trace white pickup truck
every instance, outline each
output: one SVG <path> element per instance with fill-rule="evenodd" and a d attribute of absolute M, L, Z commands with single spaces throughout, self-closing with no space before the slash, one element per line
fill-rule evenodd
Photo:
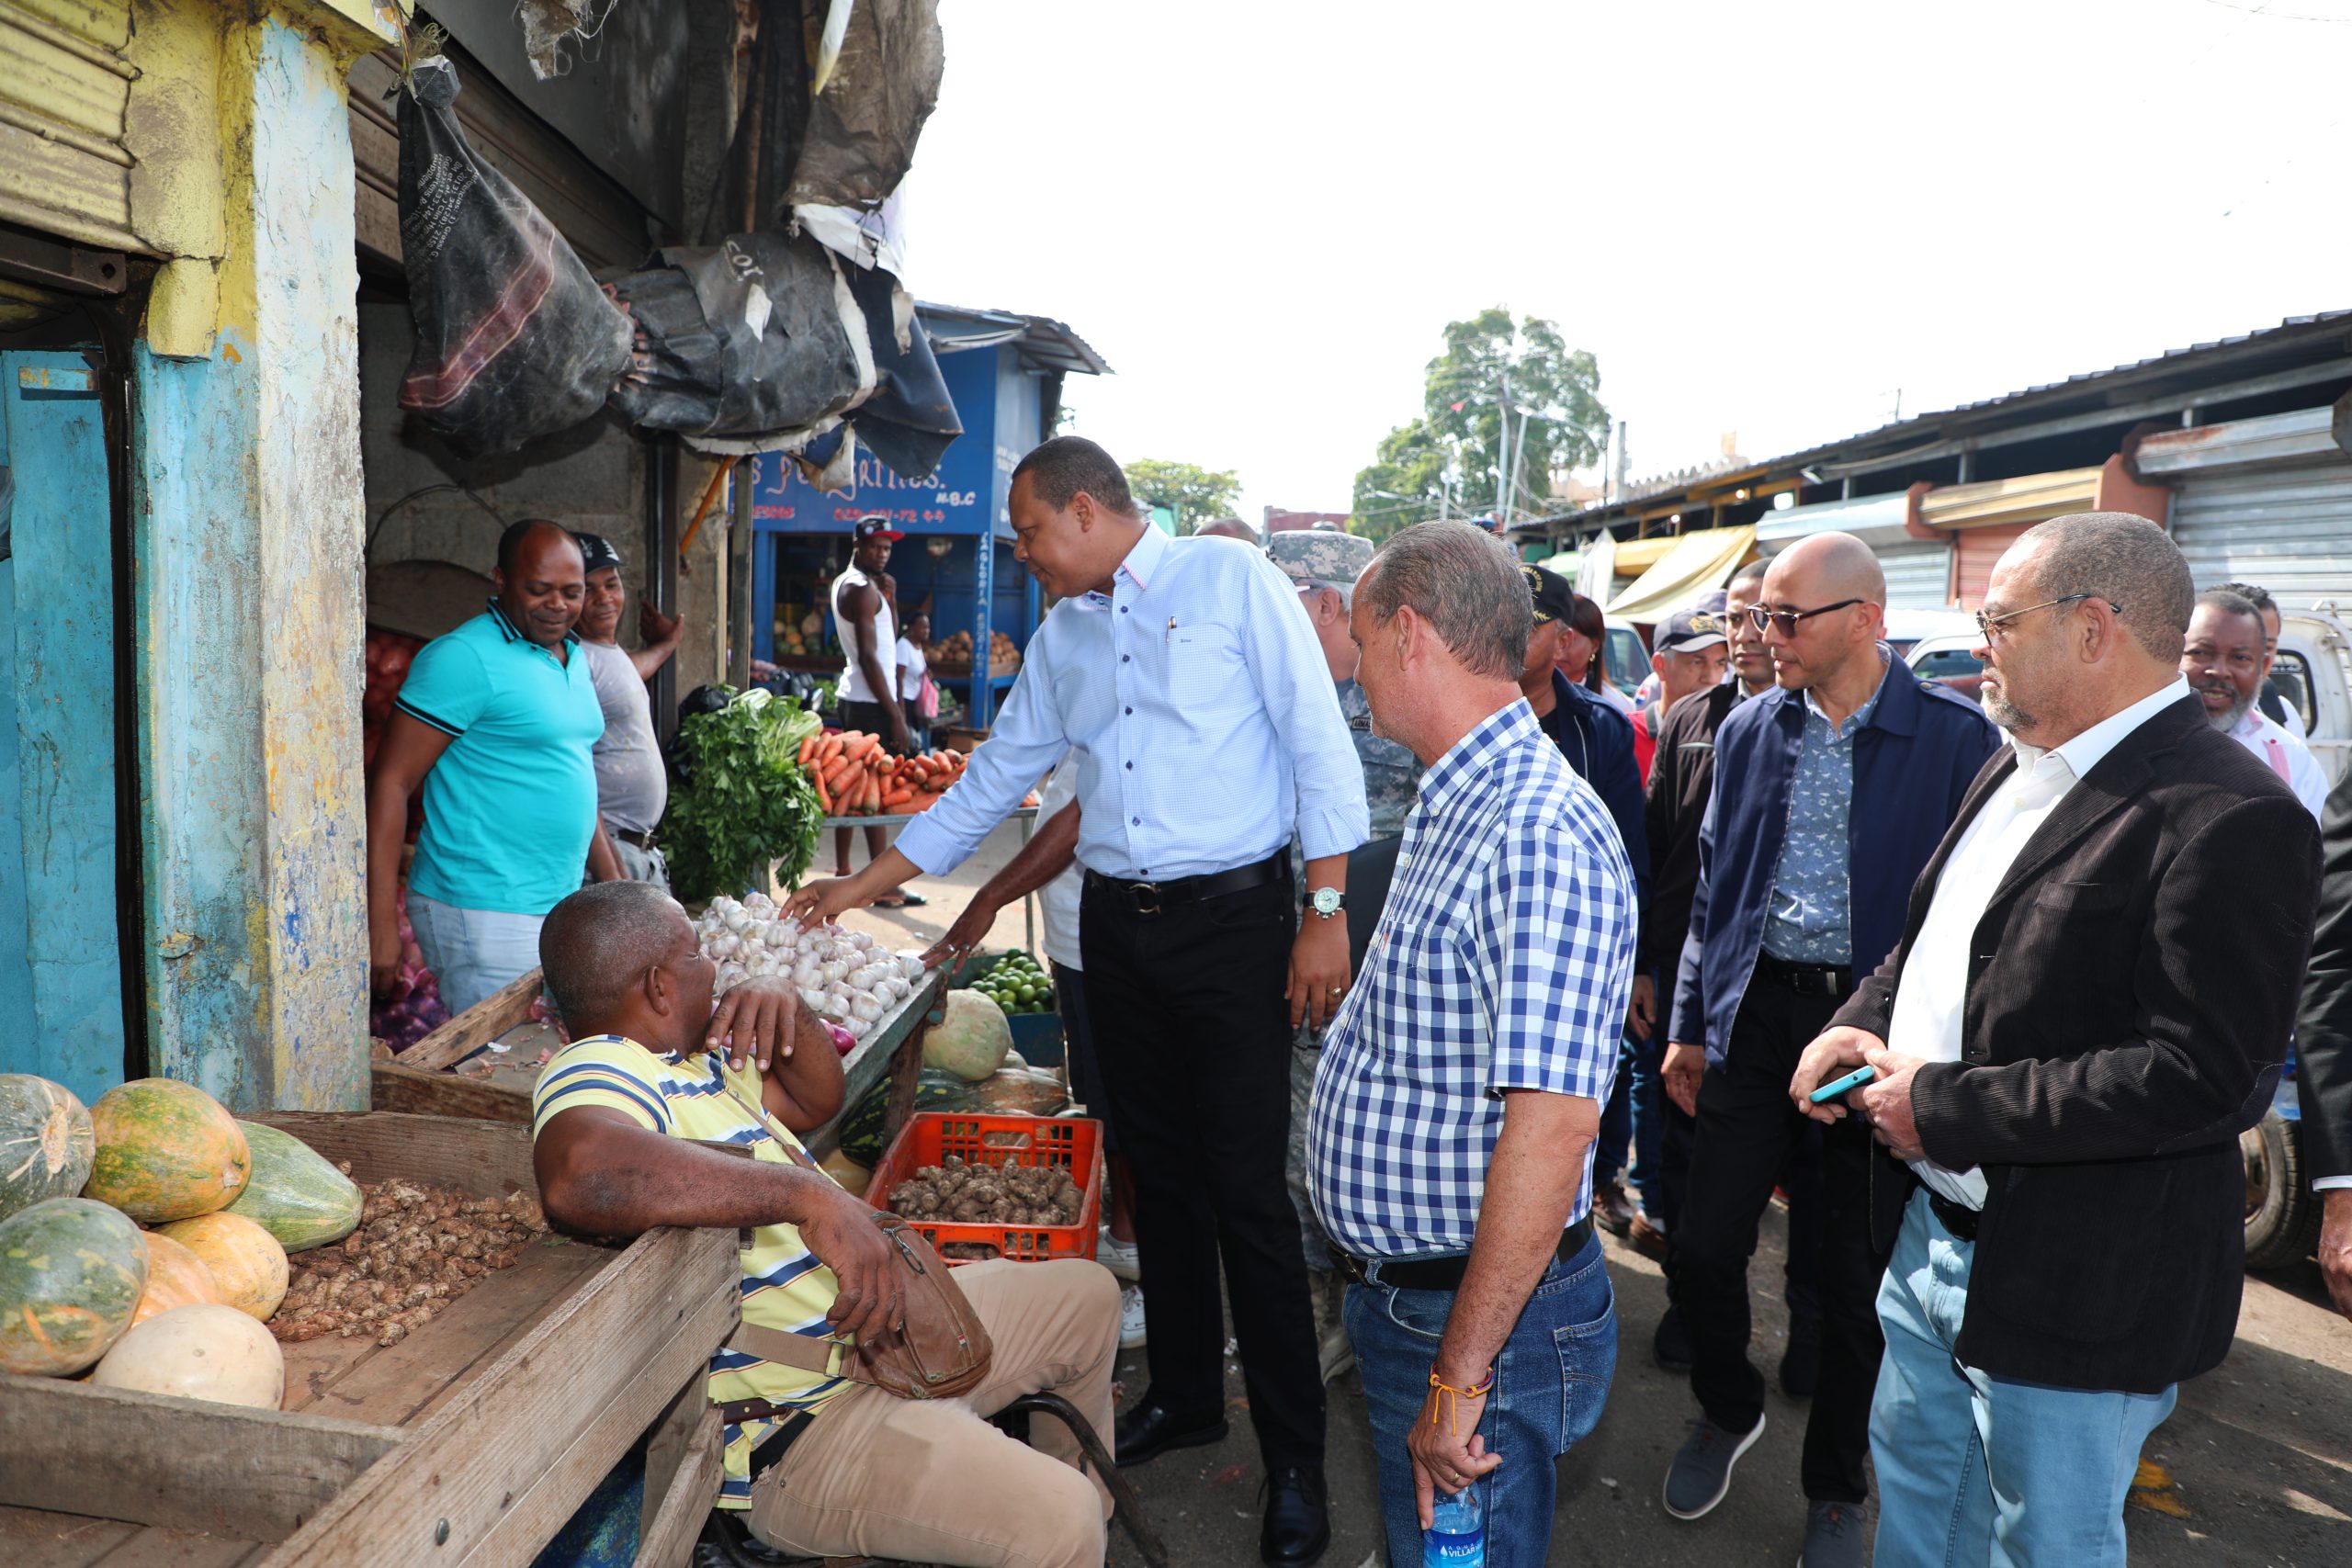
<path fill-rule="evenodd" d="M 2304 1174 L 2296 1081 L 2291 1062 L 2265 1118 L 2240 1137 L 2245 1170 L 2245 1246 L 2248 1267 L 2261 1269 L 2297 1268 L 2313 1253 L 2320 1219 L 2320 1204 Z M 2352 763 L 2352 592 L 2343 602 L 2326 598 L 2300 610 L 2282 609 L 2279 645 L 2272 676 L 2304 721 L 2308 743 L 2333 785 L 2342 781 Z M 1942 631 L 1921 638 L 1906 650 L 1907 662 L 1923 676 L 1945 680 L 1972 694 L 1982 666 L 1973 651 L 1979 639 L 1971 632 Z"/>

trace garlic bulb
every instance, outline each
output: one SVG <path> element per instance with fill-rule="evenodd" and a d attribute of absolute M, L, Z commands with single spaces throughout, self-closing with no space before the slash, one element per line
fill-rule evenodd
<path fill-rule="evenodd" d="M 860 953 L 864 953 L 871 949 L 874 945 L 872 937 L 864 931 L 853 931 L 848 934 L 847 941 L 849 945 Z"/>
<path fill-rule="evenodd" d="M 820 992 L 803 987 L 798 993 L 802 1004 L 812 1012 L 820 1012 L 824 1011 L 825 998 Z"/>
<path fill-rule="evenodd" d="M 901 978 L 910 983 L 918 982 L 924 976 L 926 970 L 920 956 L 912 954 L 901 954 L 897 958 Z"/>
<path fill-rule="evenodd" d="M 764 937 L 765 944 L 772 949 L 788 948 L 793 941 L 792 928 L 780 922 L 771 924 L 765 929 Z"/>
<path fill-rule="evenodd" d="M 853 994 L 849 1000 L 850 1012 L 852 1017 L 870 1022 L 880 1020 L 886 1010 L 884 1003 L 870 993 L 861 993 Z"/>

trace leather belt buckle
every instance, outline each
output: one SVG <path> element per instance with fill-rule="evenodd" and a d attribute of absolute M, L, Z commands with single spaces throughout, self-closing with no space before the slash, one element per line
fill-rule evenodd
<path fill-rule="evenodd" d="M 1367 1268 L 1363 1261 L 1334 1247 L 1332 1253 L 1337 1271 L 1351 1282 L 1369 1287 L 1373 1282 Z"/>
<path fill-rule="evenodd" d="M 1136 914 L 1148 916 L 1162 912 L 1158 884 L 1145 882 L 1125 884 Z"/>

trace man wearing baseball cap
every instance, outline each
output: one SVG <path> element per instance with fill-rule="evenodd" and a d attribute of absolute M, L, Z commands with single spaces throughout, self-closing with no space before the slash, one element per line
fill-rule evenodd
<path fill-rule="evenodd" d="M 593 750 L 599 811 L 625 878 L 667 886 L 666 866 L 652 837 L 666 807 L 667 773 L 653 725 L 647 682 L 675 653 L 682 637 L 682 619 L 661 615 L 649 601 L 640 600 L 639 626 L 642 648 L 634 653 L 620 648 L 616 636 L 626 601 L 620 553 L 605 536 L 574 531 L 585 565 L 585 590 L 577 630 L 593 684 L 605 716 L 605 731 Z"/>
<path fill-rule="evenodd" d="M 1634 720 L 1637 762 L 1645 786 L 1650 773 L 1657 742 L 1670 710 L 1685 696 L 1712 688 L 1723 681 L 1729 651 L 1727 630 L 1718 614 L 1696 607 L 1677 610 L 1657 626 L 1653 637 L 1652 668 L 1661 685 L 1659 696 L 1635 713 Z"/>
<path fill-rule="evenodd" d="M 846 658 L 835 692 L 842 728 L 880 735 L 893 750 L 904 756 L 912 751 L 912 738 L 895 681 L 899 631 L 895 581 L 886 571 L 893 544 L 904 536 L 882 514 L 869 514 L 854 524 L 852 563 L 831 584 L 831 602 L 838 633 Z M 836 875 L 849 875 L 851 829 L 836 829 Z M 900 908 L 927 902 L 921 896 L 895 891 L 876 900 L 878 908 Z M 880 857 L 888 837 L 879 826 L 865 829 L 869 860 Z M 984 674 L 986 650 L 978 653 Z"/>

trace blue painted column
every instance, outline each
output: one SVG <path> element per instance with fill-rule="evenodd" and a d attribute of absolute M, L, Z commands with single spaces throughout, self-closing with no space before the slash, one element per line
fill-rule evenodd
<path fill-rule="evenodd" d="M 217 304 L 197 288 L 181 300 L 209 320 L 152 331 L 135 350 L 132 475 L 137 529 L 135 603 L 147 953 L 142 955 L 156 1071 L 198 1083 L 235 1108 L 364 1109 L 368 1097 L 360 703 L 363 671 L 363 507 L 358 427 L 353 171 L 344 82 L 351 50 L 373 41 L 322 6 L 293 23 L 271 13 L 225 26 L 218 71 L 224 254 L 212 271 Z"/>

